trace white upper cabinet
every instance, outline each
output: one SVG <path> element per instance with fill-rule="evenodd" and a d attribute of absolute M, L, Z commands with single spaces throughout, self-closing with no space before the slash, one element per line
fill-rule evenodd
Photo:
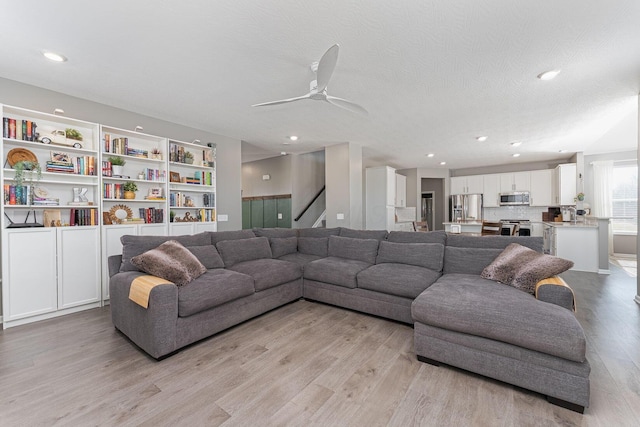
<path fill-rule="evenodd" d="M 483 207 L 499 207 L 500 180 L 500 174 L 491 174 L 489 175 L 484 175 L 483 184 L 484 188 L 483 197 Z"/>
<path fill-rule="evenodd" d="M 398 174 L 395 174 L 396 182 L 395 205 L 397 207 L 406 207 L 406 199 L 407 189 L 406 182 L 407 184 L 406 176 Z"/>
<path fill-rule="evenodd" d="M 542 170 L 531 171 L 530 190 L 530 206 L 549 206 L 554 204 L 553 193 L 553 184 L 554 170 L 550 169 Z"/>
<path fill-rule="evenodd" d="M 574 199 L 577 193 L 576 187 L 577 181 L 576 177 L 577 167 L 575 163 L 569 163 L 567 164 L 561 164 L 556 167 L 555 172 L 555 204 L 560 205 L 575 205 L 576 203 Z"/>
<path fill-rule="evenodd" d="M 450 194 L 454 195 L 457 194 L 482 194 L 484 186 L 483 181 L 483 175 L 472 175 L 474 176 L 452 177 L 450 180 Z"/>
<path fill-rule="evenodd" d="M 520 172 L 499 174 L 500 176 L 500 192 L 526 191 L 530 191 L 530 174 L 529 170 L 524 172 Z"/>

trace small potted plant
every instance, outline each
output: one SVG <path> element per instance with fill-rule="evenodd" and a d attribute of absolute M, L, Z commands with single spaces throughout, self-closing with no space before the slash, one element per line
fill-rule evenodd
<path fill-rule="evenodd" d="M 69 128 L 65 129 L 65 134 L 66 138 L 79 141 L 83 141 L 83 137 L 81 133 L 77 130 L 72 128 Z"/>
<path fill-rule="evenodd" d="M 111 156 L 107 159 L 111 165 L 112 173 L 113 176 L 123 176 L 124 172 L 122 167 L 126 164 L 126 160 L 122 157 L 115 156 Z"/>
<path fill-rule="evenodd" d="M 14 177 L 14 181 L 16 186 L 24 186 L 27 181 L 29 185 L 33 184 L 33 178 L 34 171 L 36 174 L 36 181 L 40 181 L 42 174 L 41 167 L 38 162 L 33 162 L 24 160 L 16 162 L 13 166 L 15 172 Z M 28 174 L 28 181 L 26 176 Z M 28 172 L 26 175 L 24 172 Z"/>
<path fill-rule="evenodd" d="M 127 199 L 135 199 L 135 192 L 138 190 L 136 182 L 128 181 L 123 185 L 124 194 L 124 198 Z"/>
<path fill-rule="evenodd" d="M 189 164 L 193 164 L 194 160 L 194 157 L 192 153 L 188 151 L 185 151 L 184 156 L 184 163 Z"/>

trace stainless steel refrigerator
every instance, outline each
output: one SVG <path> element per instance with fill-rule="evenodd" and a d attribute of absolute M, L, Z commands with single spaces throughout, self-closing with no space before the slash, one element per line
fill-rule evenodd
<path fill-rule="evenodd" d="M 470 220 L 482 221 L 483 217 L 482 212 L 482 194 L 468 194 L 466 195 L 454 195 L 450 196 L 450 222 L 465 221 L 472 221 Z"/>

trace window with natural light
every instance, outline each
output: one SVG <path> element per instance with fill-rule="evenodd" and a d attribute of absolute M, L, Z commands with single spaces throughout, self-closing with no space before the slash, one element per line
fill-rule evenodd
<path fill-rule="evenodd" d="M 637 234 L 637 212 L 638 198 L 637 194 L 638 184 L 638 171 L 637 164 L 633 163 L 614 163 L 612 180 L 613 184 L 612 192 L 613 218 L 611 222 L 613 232 L 619 234 Z"/>

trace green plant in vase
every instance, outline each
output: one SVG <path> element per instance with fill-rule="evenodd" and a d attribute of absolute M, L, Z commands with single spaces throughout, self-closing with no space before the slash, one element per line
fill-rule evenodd
<path fill-rule="evenodd" d="M 184 155 L 184 163 L 189 164 L 193 164 L 194 160 L 194 156 L 191 152 L 187 151 L 186 151 Z"/>
<path fill-rule="evenodd" d="M 123 157 L 115 156 L 109 156 L 108 161 L 111 165 L 112 175 L 115 176 L 123 176 L 124 173 L 123 168 L 126 163 L 126 161 Z"/>
<path fill-rule="evenodd" d="M 123 185 L 124 194 L 124 198 L 127 199 L 135 199 L 135 193 L 138 189 L 136 182 L 128 181 Z"/>
<path fill-rule="evenodd" d="M 42 172 L 41 167 L 38 162 L 28 161 L 18 161 L 13 165 L 14 173 L 13 181 L 16 188 L 20 188 L 19 193 L 22 194 L 22 188 L 26 185 L 33 187 L 32 190 L 37 186 L 34 183 L 34 172 L 36 182 L 40 181 L 42 177 Z M 25 200 L 27 204 L 31 204 L 31 200 Z M 33 191 L 29 192 L 32 196 Z"/>
<path fill-rule="evenodd" d="M 66 129 L 65 130 L 65 134 L 66 138 L 74 140 L 80 141 L 84 140 L 82 134 L 77 130 L 72 128 L 68 128 Z"/>

